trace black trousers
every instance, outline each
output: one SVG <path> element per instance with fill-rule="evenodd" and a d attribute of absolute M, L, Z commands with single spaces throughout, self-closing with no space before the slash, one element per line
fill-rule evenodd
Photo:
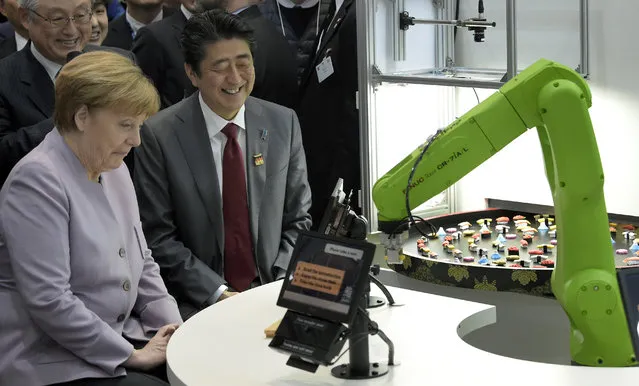
<path fill-rule="evenodd" d="M 166 373 L 166 365 L 164 364 L 147 371 L 127 369 L 127 376 L 111 378 L 85 378 L 63 383 L 59 383 L 49 386 L 167 386 L 169 385 Z M 144 347 L 147 342 L 129 340 L 136 350 Z"/>

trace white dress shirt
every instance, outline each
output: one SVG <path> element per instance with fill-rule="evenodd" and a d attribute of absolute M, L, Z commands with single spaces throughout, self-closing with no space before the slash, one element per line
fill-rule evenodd
<path fill-rule="evenodd" d="M 126 20 L 130 27 L 133 33 L 133 37 L 135 37 L 140 29 L 146 26 L 147 24 L 142 23 L 135 19 L 127 12 L 125 14 Z M 163 10 L 161 9 L 157 16 L 152 20 L 152 23 L 155 22 L 159 21 L 163 19 Z"/>
<path fill-rule="evenodd" d="M 221 131 L 227 124 L 231 122 L 238 126 L 238 132 L 237 139 L 241 148 L 243 157 L 242 157 L 246 179 L 246 140 L 245 117 L 245 108 L 243 104 L 235 117 L 231 121 L 227 121 L 211 110 L 207 104 L 203 100 L 201 93 L 198 96 L 210 141 L 215 165 L 220 166 L 222 165 L 224 149 L 227 142 L 227 136 Z M 216 167 L 217 174 L 220 190 L 220 197 L 222 194 L 223 178 L 222 167 Z"/>
<path fill-rule="evenodd" d="M 201 93 L 198 96 L 206 127 L 211 145 L 214 163 L 217 167 L 216 168 L 217 177 L 220 189 L 220 197 L 222 197 L 223 188 L 223 170 L 222 165 L 224 149 L 227 142 L 227 136 L 221 131 L 227 124 L 231 122 L 238 126 L 238 133 L 237 138 L 242 152 L 245 175 L 246 179 L 246 139 L 245 108 L 243 104 L 234 118 L 230 121 L 228 121 L 212 111 L 202 98 Z M 213 303 L 217 301 L 222 294 L 228 287 L 222 284 L 215 292 L 208 303 Z"/>
<path fill-rule="evenodd" d="M 244 6 L 246 7 L 242 7 L 234 11 L 230 12 L 231 13 L 235 15 L 240 15 L 238 14 L 245 10 L 251 7 L 249 6 Z"/>
<path fill-rule="evenodd" d="M 336 5 L 335 10 L 335 14 L 333 16 L 333 20 L 335 17 L 335 15 L 337 15 L 342 6 L 344 2 L 344 0 L 335 0 Z"/>
<path fill-rule="evenodd" d="M 183 4 L 182 4 L 180 7 L 180 9 L 183 14 L 188 21 L 193 15 Z"/>
<path fill-rule="evenodd" d="M 286 8 L 295 8 L 293 7 L 309 8 L 313 7 L 318 4 L 319 0 L 306 0 L 302 3 L 301 4 L 297 4 L 293 2 L 290 0 L 277 0 L 278 4 Z"/>
<path fill-rule="evenodd" d="M 15 36 L 16 46 L 16 50 L 19 51 L 23 49 L 26 45 L 28 41 L 28 39 L 23 37 L 19 33 L 15 32 L 14 31 Z"/>
<path fill-rule="evenodd" d="M 63 66 L 50 60 L 46 58 L 36 49 L 34 44 L 32 43 L 30 47 L 32 53 L 36 59 L 45 69 L 51 80 L 55 83 L 55 78 L 62 67 Z"/>

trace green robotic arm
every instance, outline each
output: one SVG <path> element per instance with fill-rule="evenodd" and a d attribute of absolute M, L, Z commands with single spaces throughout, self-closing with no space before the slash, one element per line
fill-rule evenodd
<path fill-rule="evenodd" d="M 501 89 L 418 148 L 374 184 L 372 195 L 378 210 L 379 229 L 384 233 L 383 241 L 390 256 L 398 250 L 402 222 L 406 223 L 406 188 L 410 189 L 408 206 L 413 209 L 450 186 L 530 128 L 537 128 L 545 161 L 545 167 L 554 202 L 558 231 L 562 238 L 551 282 L 553 292 L 565 311 L 571 323 L 571 353 L 573 360 L 579 364 L 593 366 L 628 366 L 636 364 L 633 348 L 617 280 L 603 190 L 604 175 L 588 109 L 591 105 L 591 93 L 585 80 L 570 68 L 542 59 L 505 84 Z M 410 188 L 406 183 L 425 146 L 429 146 L 415 169 Z"/>

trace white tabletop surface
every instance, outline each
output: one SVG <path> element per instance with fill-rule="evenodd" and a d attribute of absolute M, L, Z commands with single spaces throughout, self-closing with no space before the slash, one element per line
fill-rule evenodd
<path fill-rule="evenodd" d="M 408 385 L 467 386 L 580 386 L 593 385 L 636 386 L 639 382 L 639 368 L 594 368 L 545 364 L 504 357 L 483 351 L 467 344 L 459 337 L 495 321 L 495 307 L 398 288 L 389 287 L 397 302 L 405 304 L 401 307 L 382 307 L 370 310 L 370 315 L 395 344 L 397 366 L 392 367 L 387 375 L 376 379 L 361 381 L 342 380 L 331 376 L 329 367 L 320 366 L 316 373 L 310 373 L 286 365 L 288 355 L 268 347 L 269 339 L 265 338 L 264 329 L 284 315 L 286 310 L 275 305 L 281 286 L 281 281 L 245 292 L 223 301 L 200 312 L 179 328 L 170 341 L 167 352 L 168 378 L 172 385 L 205 386 L 222 385 L 226 386 L 277 385 L 303 386 L 310 385 Z M 379 337 L 370 337 L 370 361 L 386 361 L 388 349 Z M 347 352 L 338 363 L 348 363 Z"/>

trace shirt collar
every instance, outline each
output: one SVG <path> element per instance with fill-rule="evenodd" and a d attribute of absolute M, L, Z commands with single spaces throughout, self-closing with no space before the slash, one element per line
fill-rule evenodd
<path fill-rule="evenodd" d="M 182 4 L 180 7 L 180 9 L 183 14 L 188 21 L 193 15 L 183 4 Z"/>
<path fill-rule="evenodd" d="M 247 7 L 243 7 L 232 12 L 232 14 L 237 15 L 243 11 L 249 8 L 251 6 L 245 6 Z"/>
<path fill-rule="evenodd" d="M 29 39 L 25 38 L 17 32 L 14 32 L 16 44 L 16 50 L 19 51 L 23 49 L 26 45 Z"/>
<path fill-rule="evenodd" d="M 138 21 L 131 16 L 127 11 L 125 14 L 126 20 L 130 27 L 134 35 L 137 34 L 138 30 L 146 26 L 147 25 L 143 23 Z M 161 9 L 157 16 L 152 20 L 152 23 L 155 22 L 162 20 L 163 16 L 163 10 Z"/>
<path fill-rule="evenodd" d="M 51 79 L 55 84 L 55 78 L 62 67 L 63 66 L 50 60 L 45 58 L 36 48 L 32 41 L 30 47 L 32 53 L 36 59 L 45 69 Z"/>
<path fill-rule="evenodd" d="M 209 138 L 211 138 L 218 134 L 226 125 L 231 122 L 243 129 L 245 129 L 245 107 L 243 104 L 235 117 L 230 121 L 228 121 L 217 114 L 205 103 L 200 93 L 198 93 L 198 98 L 204 118 Z"/>
<path fill-rule="evenodd" d="M 277 0 L 277 1 L 282 7 L 289 8 L 299 7 L 304 8 L 311 8 L 317 5 L 319 1 L 320 0 L 307 0 L 302 3 L 303 4 L 296 4 L 291 1 L 292 0 Z"/>

